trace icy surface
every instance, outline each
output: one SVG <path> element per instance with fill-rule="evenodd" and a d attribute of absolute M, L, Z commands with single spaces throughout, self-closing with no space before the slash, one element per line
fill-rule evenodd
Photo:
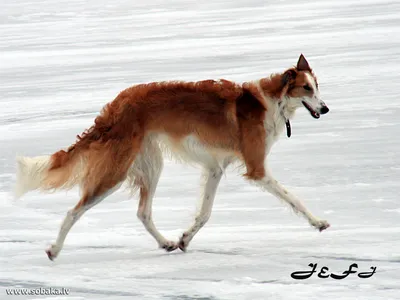
<path fill-rule="evenodd" d="M 0 8 L 0 299 L 6 298 L 5 287 L 64 287 L 72 289 L 68 299 L 252 299 L 400 299 L 400 205 L 399 201 L 400 161 L 399 155 L 400 105 L 398 94 L 400 51 L 400 2 L 395 0 L 287 1 L 244 0 L 210 2 L 174 0 L 123 1 L 73 0 L 48 1 L 1 0 Z M 292 122 L 292 139 L 282 136 L 269 158 L 272 171 L 279 180 L 302 199 L 316 215 L 330 221 L 332 227 L 322 233 L 315 231 L 273 197 L 246 183 L 234 170 L 230 169 L 220 186 L 211 220 L 192 242 L 187 253 L 176 252 L 168 254 L 161 251 L 136 218 L 137 199 L 129 199 L 128 192 L 121 190 L 87 213 L 72 230 L 58 259 L 54 263 L 48 260 L 43 250 L 55 238 L 64 215 L 78 200 L 78 190 L 45 195 L 33 192 L 14 203 L 11 192 L 14 181 L 16 153 L 31 156 L 49 154 L 72 143 L 76 135 L 91 124 L 98 111 L 121 90 L 135 83 L 172 79 L 195 80 L 221 77 L 238 81 L 256 79 L 293 65 L 302 51 L 318 75 L 321 92 L 332 112 L 317 121 L 302 109 Z M 154 208 L 155 224 L 168 238 L 177 239 L 193 220 L 198 202 L 200 175 L 197 169 L 168 162 L 157 191 Z M 377 266 L 377 273 L 369 279 L 361 279 L 353 274 L 343 280 L 313 278 L 298 282 L 290 277 L 291 272 L 309 269 L 308 263 L 317 263 L 336 273 L 346 270 L 351 263 L 358 263 L 360 271 L 368 271 L 371 266 Z"/>

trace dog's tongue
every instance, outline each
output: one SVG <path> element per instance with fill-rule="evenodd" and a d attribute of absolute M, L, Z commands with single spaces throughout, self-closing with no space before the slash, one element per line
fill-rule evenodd
<path fill-rule="evenodd" d="M 320 114 L 314 111 L 312 111 L 312 116 L 317 119 L 320 118 Z"/>
<path fill-rule="evenodd" d="M 303 104 L 307 110 L 308 110 L 312 117 L 314 117 L 316 119 L 320 118 L 320 114 L 312 109 L 306 102 L 302 101 Z"/>

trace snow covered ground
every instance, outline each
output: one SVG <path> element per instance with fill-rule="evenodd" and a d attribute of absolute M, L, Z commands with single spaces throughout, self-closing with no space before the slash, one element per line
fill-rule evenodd
<path fill-rule="evenodd" d="M 7 299 L 5 288 L 65 287 L 71 289 L 70 295 L 61 299 L 177 299 L 181 300 L 254 299 L 400 299 L 400 207 L 399 196 L 400 166 L 400 104 L 397 85 L 400 81 L 400 2 L 396 0 L 284 1 L 247 0 L 219 1 L 150 0 L 146 1 L 52 0 L 2 0 L 0 7 L 0 299 Z M 187 253 L 161 251 L 136 218 L 137 201 L 121 190 L 87 213 L 70 232 L 63 251 L 55 262 L 48 261 L 44 250 L 55 238 L 64 215 L 78 200 L 78 190 L 47 195 L 31 193 L 14 203 L 11 192 L 14 181 L 16 153 L 31 156 L 51 153 L 72 143 L 76 135 L 91 124 L 98 111 L 121 90 L 135 83 L 171 79 L 196 80 L 221 77 L 238 81 L 257 79 L 295 64 L 302 51 L 319 77 L 321 94 L 332 111 L 317 121 L 302 109 L 292 123 L 293 138 L 283 137 L 273 149 L 270 161 L 272 171 L 279 180 L 302 199 L 315 214 L 330 221 L 332 227 L 322 233 L 315 231 L 273 197 L 247 184 L 232 168 L 221 182 L 211 220 L 192 242 Z M 168 161 L 157 191 L 154 210 L 155 223 L 166 236 L 176 240 L 191 223 L 196 210 L 200 179 L 199 170 Z M 361 273 L 376 265 L 377 273 L 369 279 L 362 279 L 353 274 L 342 280 L 311 278 L 303 281 L 291 279 L 290 273 L 309 269 L 308 263 L 316 263 L 337 274 L 347 270 L 350 264 L 357 263 Z"/>

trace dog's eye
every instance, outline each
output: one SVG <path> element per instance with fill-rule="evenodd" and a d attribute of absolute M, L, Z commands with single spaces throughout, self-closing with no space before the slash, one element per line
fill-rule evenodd
<path fill-rule="evenodd" d="M 311 87 L 308 85 L 304 85 L 303 88 L 308 91 L 311 91 Z"/>

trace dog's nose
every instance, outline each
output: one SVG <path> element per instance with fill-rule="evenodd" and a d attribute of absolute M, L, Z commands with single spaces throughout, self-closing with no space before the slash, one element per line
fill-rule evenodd
<path fill-rule="evenodd" d="M 320 113 L 323 114 L 325 114 L 329 112 L 329 108 L 326 106 L 322 106 Z"/>

